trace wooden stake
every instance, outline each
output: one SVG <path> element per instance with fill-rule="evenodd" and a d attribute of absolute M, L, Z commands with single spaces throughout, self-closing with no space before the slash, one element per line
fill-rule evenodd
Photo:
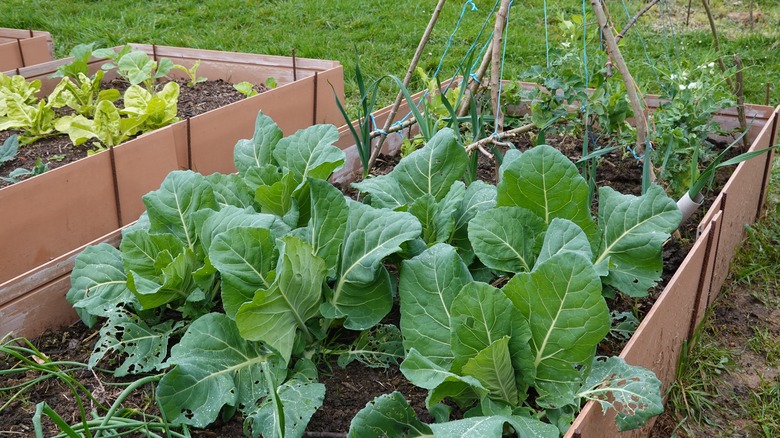
<path fill-rule="evenodd" d="M 431 34 L 446 1 L 447 0 L 439 0 L 421 39 L 403 81 L 404 86 L 408 87 L 412 77 Z M 403 92 L 399 91 L 384 126 L 383 131 L 387 132 L 394 120 L 403 98 Z M 385 140 L 386 136 L 382 135 L 379 139 L 376 146 L 372 151 L 369 160 L 367 168 L 371 170 L 380 152 Z M 410 106 L 415 103 L 409 102 Z"/>
<path fill-rule="evenodd" d="M 766 88 L 765 101 L 766 106 L 769 106 L 770 104 L 770 93 L 771 85 L 768 81 L 766 84 Z"/>
<path fill-rule="evenodd" d="M 494 114 L 494 129 L 495 133 L 499 133 L 503 131 L 503 113 L 499 104 L 499 96 L 501 85 L 501 80 L 500 76 L 501 72 L 502 58 L 501 53 L 503 45 L 504 31 L 506 25 L 509 8 L 510 0 L 502 0 L 498 11 L 496 15 L 492 45 L 492 60 L 490 85 L 491 93 L 491 102 Z"/>
<path fill-rule="evenodd" d="M 465 147 L 466 152 L 471 153 L 475 149 L 479 149 L 484 146 L 491 143 L 495 143 L 505 139 L 513 137 L 529 131 L 533 130 L 535 126 L 534 124 L 528 124 L 508 131 L 502 132 L 496 135 L 481 139 L 475 142 L 470 144 Z"/>
<path fill-rule="evenodd" d="M 620 32 L 615 38 L 618 43 L 625 35 L 632 26 L 636 23 L 638 19 L 652 8 L 656 4 L 661 0 L 653 0 L 641 10 L 634 16 L 633 16 Z"/>
<path fill-rule="evenodd" d="M 635 150 L 638 155 L 644 154 L 645 144 L 647 137 L 647 116 L 637 92 L 637 86 L 631 74 L 619 49 L 611 26 L 608 21 L 600 0 L 591 0 L 591 4 L 595 12 L 599 25 L 602 29 L 602 33 L 607 44 L 607 48 L 614 64 L 620 73 L 626 86 L 627 94 L 634 113 L 635 122 L 637 133 L 637 140 Z"/>
<path fill-rule="evenodd" d="M 709 6 L 709 0 L 702 0 L 709 23 L 712 35 L 713 35 L 713 46 L 716 53 L 718 57 L 717 58 L 718 64 L 722 72 L 725 73 L 727 69 L 725 63 L 720 55 L 720 49 L 719 40 L 714 19 L 711 10 Z M 736 94 L 736 90 L 734 85 L 730 77 L 726 77 L 725 79 L 730 89 Z"/>
<path fill-rule="evenodd" d="M 737 69 L 736 73 L 735 92 L 737 100 L 737 105 L 738 119 L 740 124 L 740 128 L 743 133 L 747 130 L 746 112 L 745 108 L 743 86 L 743 66 L 741 58 L 737 53 L 733 57 Z M 741 138 L 745 150 L 749 149 L 749 142 L 746 135 Z"/>

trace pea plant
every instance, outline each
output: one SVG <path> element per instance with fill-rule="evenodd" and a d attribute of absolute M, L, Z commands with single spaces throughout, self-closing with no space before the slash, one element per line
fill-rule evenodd
<path fill-rule="evenodd" d="M 734 102 L 725 86 L 725 78 L 734 74 L 733 68 L 723 73 L 712 61 L 695 67 L 689 66 L 684 63 L 675 71 L 665 74 L 661 85 L 663 102 L 652 116 L 653 126 L 650 137 L 655 145 L 653 153 L 653 162 L 659 166 L 657 175 L 672 196 L 681 197 L 694 182 L 690 168 L 705 166 L 716 156 L 708 136 L 712 133 L 722 133 L 719 124 L 712 119 L 713 114 L 719 110 L 733 106 Z"/>

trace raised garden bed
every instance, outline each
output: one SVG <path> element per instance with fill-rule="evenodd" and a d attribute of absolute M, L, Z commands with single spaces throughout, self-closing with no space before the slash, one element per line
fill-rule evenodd
<path fill-rule="evenodd" d="M 0 209 L 15 213 L 4 216 L 0 230 L 0 247 L 11 249 L 0 252 L 0 333 L 14 332 L 18 335 L 35 336 L 48 327 L 60 325 L 72 320 L 74 316 L 63 300 L 73 259 L 79 248 L 93 241 L 117 241 L 121 227 L 133 222 L 144 209 L 140 196 L 157 187 L 170 170 L 191 169 L 205 173 L 234 171 L 232 152 L 237 139 L 252 136 L 255 116 L 260 110 L 272 116 L 286 134 L 315 123 L 338 123 L 341 117 L 333 98 L 333 90 L 343 97 L 343 72 L 339 62 L 147 45 L 132 45 L 156 59 L 164 57 L 189 68 L 200 59 L 199 75 L 215 80 L 261 83 L 271 76 L 276 79 L 278 87 L 266 92 L 137 137 L 107 151 L 96 154 L 10 186 L 0 189 Z M 49 92 L 59 80 L 48 77 L 68 59 L 64 59 L 7 72 L 42 81 L 42 92 Z M 104 61 L 92 60 L 90 68 L 96 71 Z M 109 74 L 104 80 L 114 79 Z"/>
<path fill-rule="evenodd" d="M 0 71 L 9 71 L 53 60 L 53 47 L 51 34 L 49 32 L 41 31 L 4 28 L 0 28 Z"/>
<path fill-rule="evenodd" d="M 674 379 L 677 361 L 685 340 L 689 338 L 720 290 L 725 280 L 730 262 L 745 234 L 745 226 L 753 223 L 761 215 L 774 154 L 768 153 L 739 164 L 706 212 L 697 227 L 697 237 L 691 249 L 619 356 L 628 363 L 652 370 L 662 382 L 664 392 Z M 616 437 L 647 437 L 654 424 L 655 418 L 642 428 L 626 432 L 618 432 L 614 421 L 615 411 L 611 410 L 605 415 L 598 404 L 591 401 L 584 406 L 565 438 Z M 777 145 L 780 108 L 757 105 L 747 105 L 747 118 L 754 121 L 747 136 L 750 145 L 749 151 L 764 149 Z M 334 182 L 344 183 L 355 178 L 361 170 L 357 152 L 354 147 L 346 150 L 347 162 L 344 169 L 333 177 Z M 737 110 L 730 109 L 716 113 L 715 120 L 726 130 L 739 128 Z M 383 153 L 393 155 L 400 152 L 400 140 L 392 134 Z M 651 111 L 658 107 L 659 99 L 649 95 L 646 100 Z M 387 109 L 377 112 L 378 126 L 382 125 L 386 117 Z M 522 84 L 527 89 L 535 84 Z M 339 131 L 348 134 L 345 126 Z"/>
<path fill-rule="evenodd" d="M 713 290 L 718 291 L 723 279 L 717 280 L 717 260 L 726 260 L 726 266 L 733 255 L 734 246 L 723 239 L 724 233 L 729 233 L 729 238 L 738 242 L 741 238 L 744 224 L 752 222 L 760 211 L 772 156 L 768 154 L 739 166 L 699 226 L 701 232 L 692 249 L 620 356 L 631 364 L 644 366 L 654 371 L 666 385 L 671 380 L 681 345 L 700 318 Z M 585 407 L 567 436 L 617 436 L 612 415 L 603 416 L 598 405 L 591 403 Z M 756 119 L 750 135 L 751 149 L 768 147 L 775 144 L 779 108 L 773 111 L 767 107 L 751 106 L 748 113 Z M 332 179 L 336 182 L 347 182 L 359 167 L 355 150 L 347 148 L 347 163 L 344 170 Z M 748 174 L 755 185 L 745 189 L 747 194 L 735 194 L 728 188 L 741 184 L 752 184 L 741 180 Z M 349 133 L 345 126 L 339 130 L 340 135 L 339 146 L 349 145 L 350 141 Z M 644 428 L 622 436 L 645 436 L 652 424 Z M 726 126 L 731 123 L 732 115 L 725 113 L 719 115 Z M 377 113 L 377 123 L 382 123 L 387 113 L 385 109 Z M 399 146 L 397 142 L 388 146 L 386 152 L 392 154 Z M 727 201 L 738 196 L 741 203 Z M 733 219 L 727 221 L 722 219 L 730 213 Z"/>

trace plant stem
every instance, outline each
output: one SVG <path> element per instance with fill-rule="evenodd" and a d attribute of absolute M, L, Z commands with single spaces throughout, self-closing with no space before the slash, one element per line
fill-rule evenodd
<path fill-rule="evenodd" d="M 419 43 L 408 70 L 403 81 L 404 87 L 408 87 L 412 77 L 435 25 L 446 1 L 447 0 L 440 0 L 434 10 L 430 20 Z M 399 91 L 384 126 L 383 131 L 387 132 L 393 122 L 401 103 L 403 96 L 403 92 Z M 385 140 L 386 136 L 382 135 L 379 139 L 376 146 L 372 151 L 367 166 L 367 170 L 372 168 L 380 152 Z M 414 105 L 414 102 L 409 102 L 409 105 Z"/>

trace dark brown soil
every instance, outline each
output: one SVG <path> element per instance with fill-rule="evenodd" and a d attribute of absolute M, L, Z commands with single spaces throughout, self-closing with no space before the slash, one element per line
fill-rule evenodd
<path fill-rule="evenodd" d="M 320 381 L 326 385 L 326 398 L 324 404 L 313 417 L 308 426 L 314 437 L 317 432 L 346 432 L 354 415 L 376 396 L 398 390 L 404 395 L 421 418 L 431 421 L 424 406 L 427 392 L 410 384 L 395 366 L 388 369 L 372 369 L 353 363 L 343 370 L 333 363 L 321 364 Z M 664 251 L 664 269 L 663 280 L 646 298 L 636 299 L 619 295 L 609 301 L 610 308 L 619 311 L 637 311 L 642 318 L 650 309 L 668 280 L 683 260 L 695 238 L 695 225 L 700 219 L 692 218 L 681 230 L 680 236 L 669 240 Z M 42 399 L 57 403 L 57 412 L 75 412 L 64 399 L 69 397 L 66 389 L 56 385 L 46 385 L 28 396 L 25 403 L 15 402 L 0 420 L 0 431 L 23 432 L 17 436 L 32 436 L 30 421 L 35 404 Z M 635 160 L 613 153 L 604 157 L 599 168 L 598 185 L 610 185 L 624 193 L 640 194 L 641 170 Z M 36 345 L 50 346 L 46 354 L 61 354 L 69 350 L 68 343 L 78 346 L 69 360 L 86 361 L 96 337 L 78 323 L 64 332 L 48 334 L 35 341 Z M 197 436 L 243 436 L 240 418 L 224 424 L 215 425 L 204 431 L 198 432 Z M 582 146 L 576 141 L 553 137 L 548 139 L 548 143 L 561 149 L 575 162 Z M 153 414 L 157 411 L 150 403 L 152 387 L 138 392 L 125 403 L 129 407 L 146 407 L 148 413 Z M 618 355 L 627 341 L 608 336 L 599 348 L 599 354 Z M 101 384 L 91 372 L 80 371 L 77 375 L 90 390 L 101 392 Z M 494 181 L 494 162 L 481 156 L 479 174 L 489 181 Z M 378 160 L 379 173 L 388 173 L 398 161 L 397 157 L 383 157 Z M 723 172 L 713 189 L 715 193 L 728 177 L 728 172 Z M 517 146 L 524 149 L 530 146 L 530 139 L 521 140 Z M 109 376 L 98 374 L 107 389 L 105 383 L 114 380 Z M 6 369 L 10 364 L 0 363 L 0 369 Z M 343 188 L 354 197 L 354 191 Z M 712 202 L 710 198 L 702 211 Z"/>
<path fill-rule="evenodd" d="M 9 173 L 18 168 L 31 169 L 38 158 L 47 165 L 50 170 L 78 160 L 87 156 L 89 149 L 93 149 L 92 143 L 97 140 L 91 140 L 79 146 L 74 146 L 65 134 L 39 140 L 29 145 L 20 146 L 16 159 L 0 164 L 0 176 L 6 177 Z M 244 95 L 235 90 L 232 84 L 223 80 L 208 81 L 199 83 L 192 87 L 187 86 L 185 81 L 179 79 L 180 89 L 177 116 L 183 120 L 244 99 Z M 128 84 L 120 80 L 115 80 L 107 85 L 122 92 L 126 89 Z M 17 130 L 0 131 L 0 144 L 13 134 L 20 134 Z M 268 90 L 263 86 L 255 86 L 258 93 Z M 0 180 L 0 188 L 10 185 L 10 183 Z M 117 107 L 121 109 L 121 101 L 117 101 Z"/>

